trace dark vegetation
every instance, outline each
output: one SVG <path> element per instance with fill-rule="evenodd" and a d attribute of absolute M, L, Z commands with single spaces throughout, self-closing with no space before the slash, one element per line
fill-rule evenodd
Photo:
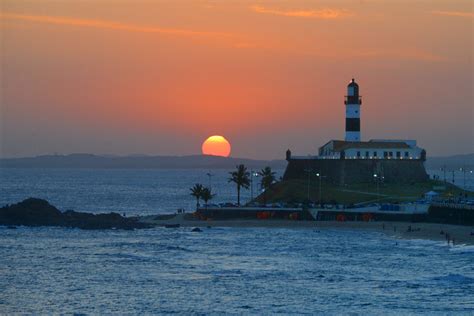
<path fill-rule="evenodd" d="M 262 194 L 255 199 L 260 203 L 295 203 L 303 203 L 308 202 L 320 202 L 320 192 L 322 203 L 343 204 L 351 204 L 367 202 L 389 202 L 391 203 L 415 201 L 424 198 L 424 194 L 429 191 L 434 190 L 439 192 L 442 198 L 446 199 L 459 197 L 461 194 L 470 197 L 474 197 L 474 192 L 466 191 L 452 184 L 437 180 L 429 180 L 424 182 L 403 184 L 395 184 L 373 183 L 356 183 L 344 186 L 340 185 L 335 185 L 331 183 L 321 182 L 321 192 L 319 189 L 319 180 L 312 178 L 309 182 L 309 186 L 307 180 L 285 180 L 275 183 L 268 187 L 266 194 Z M 436 188 L 445 188 L 441 191 Z"/>

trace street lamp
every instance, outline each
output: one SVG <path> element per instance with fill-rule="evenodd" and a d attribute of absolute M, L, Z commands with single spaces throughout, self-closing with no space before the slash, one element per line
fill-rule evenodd
<path fill-rule="evenodd" d="M 258 172 L 253 172 L 255 171 L 251 170 L 251 201 L 253 201 L 254 190 L 253 187 L 253 179 L 254 177 L 258 177 Z"/>
<path fill-rule="evenodd" d="M 473 170 L 471 170 L 469 171 L 470 175 L 470 180 L 473 173 Z M 471 183 L 472 183 L 472 182 L 471 181 Z M 471 185 L 471 187 L 472 187 L 472 186 Z"/>
<path fill-rule="evenodd" d="M 442 172 L 443 170 L 444 181 L 445 186 L 447 181 L 446 174 L 446 165 L 443 165 Z"/>
<path fill-rule="evenodd" d="M 375 174 L 373 176 L 376 182 L 377 190 L 377 197 L 379 200 L 379 185 L 378 176 L 379 175 Z"/>
<path fill-rule="evenodd" d="M 322 206 L 322 186 L 321 188 L 322 182 L 321 183 L 322 177 L 322 176 L 319 172 L 317 173 L 316 174 L 316 175 L 319 179 L 319 198 L 320 206 Z"/>
<path fill-rule="evenodd" d="M 466 169 L 467 168 L 463 167 L 459 169 L 461 170 L 460 171 L 464 172 L 463 173 L 463 189 L 466 190 Z"/>

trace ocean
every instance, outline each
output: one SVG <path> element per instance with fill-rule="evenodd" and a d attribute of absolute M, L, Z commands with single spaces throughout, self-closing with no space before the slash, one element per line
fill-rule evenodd
<path fill-rule="evenodd" d="M 59 228 L 21 228 L 14 230 L 0 227 L 0 314 L 160 314 L 168 313 L 179 314 L 293 314 L 338 314 L 343 313 L 364 314 L 474 314 L 474 247 L 449 247 L 444 243 L 416 240 L 396 240 L 376 232 L 333 230 L 258 228 L 218 228 L 206 229 L 201 233 L 193 233 L 190 228 L 171 229 L 161 228 L 131 231 L 89 231 Z"/>
<path fill-rule="evenodd" d="M 474 246 L 449 246 L 444 243 L 419 240 L 400 240 L 377 232 L 327 229 L 239 228 L 205 228 L 202 233 L 191 232 L 191 228 L 168 229 L 158 228 L 130 231 L 90 231 L 75 229 L 46 227 L 9 229 L 0 225 L 0 314 L 191 314 L 341 314 L 474 314 Z M 130 215 L 173 212 L 180 206 L 192 210 L 196 203 L 189 194 L 189 187 L 198 182 L 208 185 L 208 170 L 154 170 L 2 169 L 1 173 L 0 204 L 17 202 L 29 196 L 44 198 L 61 209 L 96 212 L 116 211 Z M 216 201 L 235 200 L 235 188 L 227 182 L 228 170 L 212 171 L 212 186 L 217 194 Z M 250 199 L 250 191 L 243 191 L 243 200 Z"/>
<path fill-rule="evenodd" d="M 216 196 L 210 203 L 232 202 L 237 204 L 237 194 L 235 185 L 228 183 L 229 172 L 234 170 L 169 169 L 33 169 L 0 168 L 0 205 L 16 203 L 28 197 L 44 198 L 61 210 L 73 209 L 77 211 L 98 213 L 111 212 L 126 213 L 127 216 L 167 213 L 174 213 L 179 208 L 183 208 L 187 211 L 194 211 L 196 207 L 196 201 L 190 194 L 190 189 L 196 182 L 211 187 Z M 252 190 L 241 190 L 241 201 L 246 202 L 250 200 L 252 195 Z M 259 192 L 259 178 L 254 176 L 254 197 Z M 277 178 L 283 175 L 284 170 L 275 170 Z"/>
<path fill-rule="evenodd" d="M 0 205 L 16 203 L 29 197 L 43 198 L 62 210 L 72 209 L 77 211 L 98 213 L 111 212 L 124 213 L 128 216 L 173 213 L 179 208 L 183 208 L 187 211 L 195 211 L 196 201 L 190 194 L 190 189 L 196 182 L 211 187 L 216 196 L 211 202 L 216 203 L 231 202 L 236 203 L 236 186 L 228 181 L 230 170 L 175 169 L 34 169 L 0 168 Z M 466 176 L 466 189 L 474 191 L 474 175 L 469 172 Z M 454 175 L 454 183 L 462 187 L 464 183 L 463 172 L 457 171 Z M 243 203 L 249 201 L 252 195 L 252 190 L 241 190 L 241 199 Z M 253 187 L 253 196 L 258 195 L 259 185 L 259 178 L 255 177 Z M 284 170 L 275 170 L 277 179 L 283 175 Z M 443 178 L 438 169 L 429 173 L 435 174 Z M 447 182 L 452 182 L 452 174 L 448 173 Z"/>

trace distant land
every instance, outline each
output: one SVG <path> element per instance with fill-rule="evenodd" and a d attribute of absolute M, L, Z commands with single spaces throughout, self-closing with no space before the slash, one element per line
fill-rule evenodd
<path fill-rule="evenodd" d="M 450 170 L 462 168 L 464 167 L 468 170 L 474 170 L 474 153 L 469 154 L 457 155 L 442 157 L 428 157 L 424 167 L 428 170 L 446 168 L 446 170 Z"/>
<path fill-rule="evenodd" d="M 258 160 L 242 158 L 229 158 L 214 156 L 197 155 L 179 156 L 150 156 L 142 155 L 120 156 L 85 154 L 70 154 L 68 155 L 45 155 L 33 157 L 17 158 L 6 158 L 0 159 L 0 167 L 7 168 L 104 168 L 117 169 L 121 168 L 128 169 L 184 169 L 188 168 L 193 169 L 230 169 L 239 164 L 243 164 L 250 168 L 256 169 L 269 166 L 275 169 L 284 169 L 288 163 L 284 160 Z M 439 169 L 445 166 L 447 170 L 458 169 L 464 167 L 471 170 L 474 169 L 474 153 L 472 154 L 457 155 L 442 157 L 428 157 L 425 165 L 427 170 L 434 169 Z"/>
<path fill-rule="evenodd" d="M 239 164 L 243 164 L 250 168 L 262 168 L 266 166 L 270 166 L 274 169 L 281 169 L 286 167 L 286 160 L 259 160 L 240 158 L 228 158 L 216 156 L 195 155 L 181 156 L 147 156 L 143 155 L 123 156 L 112 156 L 88 154 L 70 154 L 68 155 L 46 155 L 33 157 L 17 158 L 6 158 L 0 159 L 0 167 L 7 168 L 75 168 L 134 169 L 217 169 L 232 169 Z"/>

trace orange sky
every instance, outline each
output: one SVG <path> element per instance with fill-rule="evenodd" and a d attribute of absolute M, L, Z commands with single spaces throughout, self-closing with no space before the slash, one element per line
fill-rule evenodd
<path fill-rule="evenodd" d="M 283 158 L 287 147 L 300 154 L 315 153 L 318 146 L 330 139 L 342 139 L 344 135 L 344 98 L 346 84 L 354 76 L 359 83 L 363 97 L 361 126 L 363 138 L 415 138 L 432 156 L 474 152 L 473 53 L 473 1 L 467 1 L 185 1 L 39 1 L 3 0 L 1 10 L 2 46 L 0 134 L 1 155 L 5 157 L 57 153 L 87 152 L 103 154 L 200 154 L 202 141 L 212 134 L 224 135 L 232 144 L 232 156 L 258 158 Z"/>

